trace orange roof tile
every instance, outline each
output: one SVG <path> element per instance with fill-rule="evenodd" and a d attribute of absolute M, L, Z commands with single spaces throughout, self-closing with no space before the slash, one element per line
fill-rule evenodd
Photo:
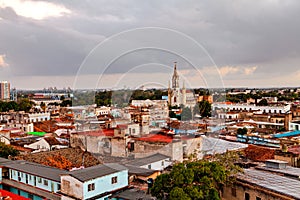
<path fill-rule="evenodd" d="M 171 143 L 173 139 L 173 138 L 174 137 L 165 135 L 157 134 L 150 134 L 148 135 L 143 137 L 137 138 L 135 138 L 135 140 L 149 142 L 156 142 Z"/>

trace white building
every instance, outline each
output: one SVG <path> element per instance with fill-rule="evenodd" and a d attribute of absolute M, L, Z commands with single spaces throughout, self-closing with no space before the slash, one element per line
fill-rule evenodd
<path fill-rule="evenodd" d="M 300 129 L 300 121 L 292 121 L 294 122 L 289 122 L 289 130 L 292 131 L 299 131 Z"/>
<path fill-rule="evenodd" d="M 143 158 L 139 158 L 132 161 L 128 163 L 125 164 L 130 165 L 131 165 L 147 169 L 162 171 L 166 168 L 170 166 L 172 163 L 171 159 L 167 156 L 159 153 L 156 153 L 156 154 L 148 156 Z"/>
<path fill-rule="evenodd" d="M 50 113 L 46 112 L 47 113 L 28 113 L 29 122 L 38 122 L 50 120 Z"/>
<path fill-rule="evenodd" d="M 264 113 L 283 114 L 289 112 L 291 108 L 291 106 L 290 104 L 274 106 L 258 106 L 251 104 L 238 104 L 230 103 L 230 104 L 222 102 L 212 103 L 212 109 L 213 111 L 219 109 L 221 109 L 225 111 L 260 111 L 263 113 Z"/>
<path fill-rule="evenodd" d="M 99 108 L 96 108 L 95 113 L 96 111 L 96 116 L 98 116 L 109 115 L 111 111 L 111 108 L 109 107 L 103 106 Z"/>
<path fill-rule="evenodd" d="M 28 145 L 24 145 L 24 147 L 36 150 L 37 151 L 50 151 L 56 149 L 68 148 L 68 145 L 64 145 L 54 137 L 45 137 L 33 143 Z"/>

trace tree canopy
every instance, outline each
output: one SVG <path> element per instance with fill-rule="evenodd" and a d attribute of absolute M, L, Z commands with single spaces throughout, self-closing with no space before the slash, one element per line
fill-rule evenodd
<path fill-rule="evenodd" d="M 1 142 L 0 143 L 0 157 L 7 158 L 10 156 L 12 156 L 13 157 L 18 155 L 19 153 L 19 151 L 18 151 L 12 147 Z"/>
<path fill-rule="evenodd" d="M 210 117 L 211 115 L 211 103 L 210 103 L 207 101 L 204 100 L 200 102 L 195 106 L 194 110 L 194 114 L 198 114 L 202 117 Z"/>
<path fill-rule="evenodd" d="M 214 199 L 216 200 L 221 199 L 219 193 L 219 192 L 224 185 L 232 181 L 232 175 L 240 171 L 240 168 L 234 165 L 234 160 L 238 159 L 235 155 L 230 152 L 228 152 L 221 156 L 216 156 L 212 161 L 205 160 L 187 161 L 189 162 L 179 163 L 174 165 L 170 173 L 166 173 L 161 175 L 157 177 L 151 190 L 152 195 L 159 199 L 180 199 L 191 200 L 198 199 L 209 200 Z"/>
<path fill-rule="evenodd" d="M 259 101 L 257 105 L 260 106 L 268 106 L 268 101 L 265 99 L 263 99 Z"/>
<path fill-rule="evenodd" d="M 183 107 L 182 109 L 181 116 L 181 120 L 186 121 L 193 119 L 192 118 L 192 112 L 190 108 L 188 107 Z"/>
<path fill-rule="evenodd" d="M 23 111 L 27 112 L 31 109 L 34 104 L 33 102 L 26 98 L 21 98 L 23 99 L 19 99 L 18 102 L 12 101 L 4 102 L 0 101 L 0 112 L 7 112 L 11 110 L 18 111 Z"/>
<path fill-rule="evenodd" d="M 237 134 L 242 135 L 243 135 L 247 134 L 248 130 L 245 126 L 244 128 L 238 128 L 237 130 Z"/>

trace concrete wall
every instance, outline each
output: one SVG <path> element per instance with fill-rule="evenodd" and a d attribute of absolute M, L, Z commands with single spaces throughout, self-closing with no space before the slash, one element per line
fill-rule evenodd
<path fill-rule="evenodd" d="M 258 200 L 255 198 L 261 198 L 261 200 L 291 200 L 294 198 L 287 197 L 259 187 L 252 185 L 246 184 L 242 183 L 244 184 L 235 184 L 234 186 L 230 186 L 224 187 L 222 197 L 223 200 L 244 200 L 245 198 L 245 193 L 247 193 L 250 195 L 250 199 L 248 200 Z M 235 190 L 235 196 L 233 190 Z M 236 189 L 231 189 L 234 188 Z"/>
<path fill-rule="evenodd" d="M 200 146 L 202 142 L 202 138 L 200 137 L 196 138 L 193 138 L 186 140 L 183 141 L 183 152 L 184 156 L 188 157 L 189 156 L 195 153 L 198 153 L 199 149 L 200 151 Z"/>
<path fill-rule="evenodd" d="M 128 134 L 131 135 L 136 136 L 140 135 L 140 128 L 139 124 L 128 124 Z"/>
<path fill-rule="evenodd" d="M 127 152 L 126 143 L 127 145 L 126 139 L 122 138 L 112 138 L 111 141 L 112 146 L 111 151 L 111 156 L 123 157 L 127 156 Z"/>
<path fill-rule="evenodd" d="M 76 179 L 68 175 L 62 175 L 61 178 L 61 192 L 64 194 L 68 194 L 66 195 L 74 197 L 78 198 L 83 199 L 83 183 Z"/>
<path fill-rule="evenodd" d="M 136 141 L 135 144 L 135 149 L 133 153 L 136 158 L 140 158 L 145 157 L 151 155 L 155 153 L 160 153 L 170 157 L 172 161 L 177 161 L 182 162 L 183 160 L 183 146 L 181 141 L 175 141 L 171 143 L 165 144 L 167 143 L 151 143 L 140 141 Z"/>
<path fill-rule="evenodd" d="M 71 134 L 70 143 L 72 148 L 73 147 L 79 147 L 83 150 L 87 150 L 88 152 L 102 154 L 106 153 L 110 153 L 110 148 L 111 144 L 110 143 L 108 148 L 104 148 L 103 146 L 105 142 L 111 143 L 110 142 L 110 138 L 109 138 L 105 136 L 92 136 L 86 135 L 88 136 L 83 135 Z"/>

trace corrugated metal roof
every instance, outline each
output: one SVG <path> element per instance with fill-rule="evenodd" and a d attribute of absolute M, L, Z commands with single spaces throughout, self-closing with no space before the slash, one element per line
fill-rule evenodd
<path fill-rule="evenodd" d="M 292 197 L 296 199 L 300 199 L 300 184 L 299 180 L 289 178 L 272 173 L 266 172 L 266 171 L 251 169 L 245 169 L 243 174 L 239 174 L 238 179 L 264 188 L 284 195 Z"/>
<path fill-rule="evenodd" d="M 0 157 L 0 165 L 1 165 L 5 163 L 11 162 L 13 161 L 5 158 Z"/>
<path fill-rule="evenodd" d="M 249 147 L 248 146 L 248 144 L 244 144 L 237 142 L 232 142 L 224 140 L 218 138 L 208 137 L 202 135 L 201 137 L 202 139 L 202 143 L 200 148 L 201 152 L 208 155 L 217 154 L 221 154 L 226 152 L 227 151 L 237 150 L 245 148 Z"/>
<path fill-rule="evenodd" d="M 124 165 L 128 168 L 129 172 L 128 173 L 133 175 L 148 176 L 149 176 L 155 173 L 156 172 L 158 171 L 156 170 L 148 169 L 135 166 L 126 164 Z"/>
<path fill-rule="evenodd" d="M 262 166 L 258 166 L 254 168 L 258 169 L 272 172 L 280 173 L 278 174 L 284 174 L 286 176 L 294 177 L 299 179 L 300 181 L 300 168 L 293 167 L 289 166 L 285 166 L 287 167 L 283 169 L 269 168 L 271 167 Z"/>
<path fill-rule="evenodd" d="M 108 164 L 98 165 L 82 169 L 69 172 L 70 173 L 65 173 L 77 179 L 82 182 L 88 181 L 89 180 L 94 179 L 107 175 L 122 171 L 127 170 L 128 170 L 125 166 L 115 163 L 110 163 Z"/>
<path fill-rule="evenodd" d="M 135 166 L 142 166 L 156 162 L 168 159 L 169 159 L 171 158 L 167 156 L 159 153 L 157 153 L 143 158 L 139 158 L 129 162 L 128 164 L 127 162 L 127 164 Z"/>
<path fill-rule="evenodd" d="M 17 160 L 19 161 L 15 161 L 7 163 L 1 164 L 4 166 L 10 169 L 12 169 L 29 174 L 30 174 L 41 177 L 59 182 L 60 182 L 60 176 L 61 174 L 65 174 L 67 171 L 43 165 L 36 163 L 29 162 L 21 160 Z"/>

